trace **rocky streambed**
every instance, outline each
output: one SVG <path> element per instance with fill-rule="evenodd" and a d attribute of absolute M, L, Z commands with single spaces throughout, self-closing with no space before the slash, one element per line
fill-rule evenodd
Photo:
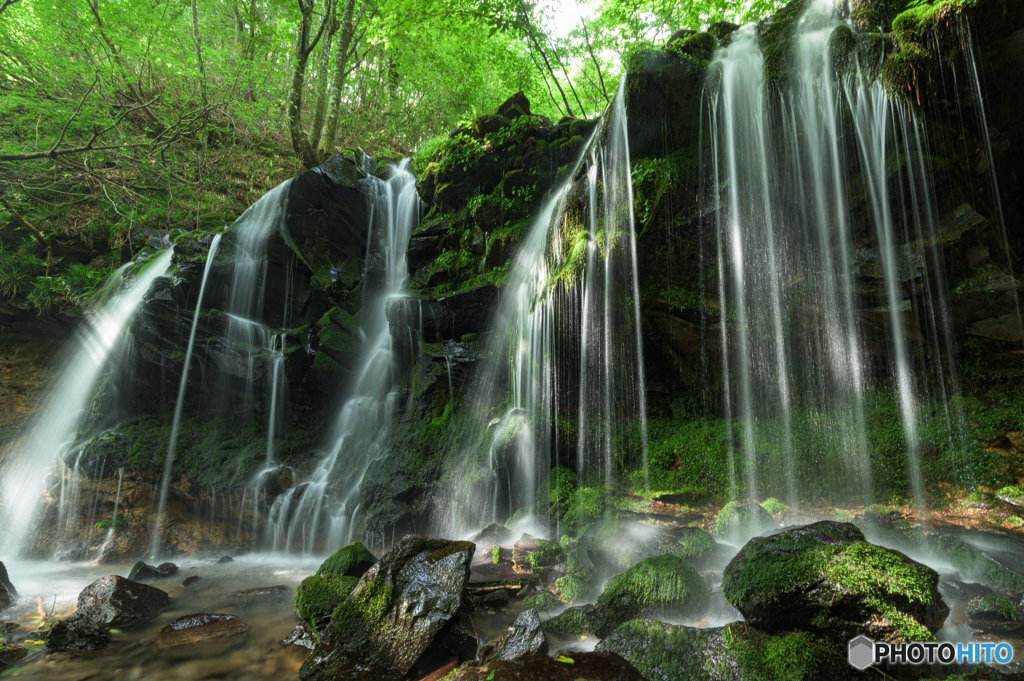
<path fill-rule="evenodd" d="M 714 534 L 696 527 L 647 520 L 594 524 L 555 542 L 493 524 L 464 541 L 406 535 L 378 558 L 357 541 L 326 558 L 264 554 L 195 558 L 172 564 L 123 566 L 9 562 L 4 586 L 3 675 L 44 679 L 131 679 L 278 678 L 416 681 L 456 679 L 674 680 L 874 678 L 879 670 L 894 678 L 941 678 L 973 672 L 968 668 L 895 667 L 858 673 L 846 661 L 847 640 L 862 634 L 876 640 L 1007 641 L 1024 651 L 1023 576 L 1011 539 L 936 531 L 872 513 L 861 526 L 832 519 L 782 528 L 760 505 L 749 501 L 721 513 Z M 1018 665 L 975 670 L 971 678 L 1021 673 Z"/>

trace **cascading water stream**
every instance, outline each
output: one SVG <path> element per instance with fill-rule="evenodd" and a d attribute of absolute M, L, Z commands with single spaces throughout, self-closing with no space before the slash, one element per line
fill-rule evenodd
<path fill-rule="evenodd" d="M 395 375 L 396 365 L 385 307 L 388 300 L 403 293 L 407 285 L 406 250 L 412 230 L 419 221 L 421 206 L 415 187 L 415 177 L 407 170 L 408 160 L 404 160 L 399 166 L 391 169 L 387 180 L 369 176 L 368 185 L 371 211 L 367 263 L 377 251 L 383 259 L 383 281 L 379 290 L 365 291 L 359 329 L 365 340 L 362 362 L 349 389 L 351 395 L 342 408 L 329 441 L 331 445 L 308 481 L 279 495 L 271 504 L 264 544 L 275 551 L 297 551 L 307 553 L 315 550 L 325 542 L 332 547 L 351 542 L 360 510 L 360 485 L 370 465 L 387 452 L 385 446 L 397 405 L 399 376 Z"/>
<path fill-rule="evenodd" d="M 768 87 L 756 26 L 743 27 L 713 56 L 705 95 L 708 113 L 707 136 L 715 213 L 723 362 L 723 398 L 727 419 L 740 427 L 729 431 L 733 451 L 742 451 L 743 484 L 733 475 L 733 496 L 756 498 L 783 494 L 796 503 L 797 468 L 822 471 L 811 481 L 815 494 L 842 493 L 844 497 L 869 497 L 872 487 L 867 451 L 867 383 L 871 370 L 865 313 L 884 319 L 886 355 L 876 360 L 890 377 L 901 419 L 907 456 L 906 473 L 912 496 L 920 503 L 924 492 L 919 453 L 919 402 L 927 393 L 931 374 L 944 404 L 948 395 L 946 383 L 958 384 L 950 350 L 952 333 L 940 251 L 935 246 L 938 231 L 936 201 L 930 190 L 919 125 L 903 104 L 889 99 L 841 38 L 854 31 L 831 0 L 814 0 L 796 24 L 789 80 Z M 910 338 L 920 334 L 914 322 L 928 326 L 936 365 L 928 372 L 917 366 Z M 864 303 L 874 294 L 882 304 L 872 309 Z M 840 73 L 841 57 L 849 57 L 851 67 Z M 806 444 L 811 427 L 819 444 Z M 821 459 L 814 449 L 838 454 Z M 924 298 L 915 309 L 914 295 Z"/>
<path fill-rule="evenodd" d="M 99 310 L 90 315 L 78 335 L 78 348 L 68 359 L 48 393 L 45 405 L 35 419 L 30 431 L 24 440 L 14 445 L 15 449 L 8 459 L 0 487 L 0 525 L 6 529 L 0 536 L 0 553 L 9 556 L 18 555 L 26 537 L 32 530 L 32 518 L 42 493 L 43 480 L 47 470 L 64 455 L 68 446 L 76 439 L 80 422 L 94 395 L 98 381 L 116 347 L 125 341 L 125 330 L 154 281 L 166 274 L 171 262 L 172 250 L 168 249 L 153 255 L 143 265 L 137 261 L 123 266 L 108 279 L 113 286 L 122 285 Z M 133 278 L 121 285 L 126 274 Z"/>
<path fill-rule="evenodd" d="M 158 508 L 151 537 L 150 555 L 155 556 L 159 548 L 163 518 L 172 471 L 185 397 L 196 334 L 199 322 L 203 299 L 208 279 L 222 235 L 217 233 L 211 241 L 205 265 L 201 284 L 196 302 L 195 311 L 187 346 L 166 455 L 158 502 Z"/>
<path fill-rule="evenodd" d="M 623 80 L 613 101 L 573 169 L 542 204 L 518 250 L 492 319 L 484 365 L 468 399 L 474 421 L 482 425 L 481 441 L 459 443 L 465 460 L 472 461 L 478 448 L 484 452 L 481 465 L 463 466 L 452 472 L 443 518 L 435 519 L 449 534 L 465 534 L 478 526 L 482 517 L 500 523 L 547 514 L 536 492 L 559 456 L 557 418 L 575 418 L 578 432 L 575 467 L 581 478 L 608 491 L 614 472 L 636 468 L 647 478 L 646 390 L 644 384 L 631 178 Z M 546 518 L 538 518 L 530 531 L 546 533 Z M 505 404 L 501 417 L 490 415 L 497 404 Z M 582 202 L 569 199 L 574 192 L 587 198 Z M 578 328 L 578 338 L 567 337 Z"/>

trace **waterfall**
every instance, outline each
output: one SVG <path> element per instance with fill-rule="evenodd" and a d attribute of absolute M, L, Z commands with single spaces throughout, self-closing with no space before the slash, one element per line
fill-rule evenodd
<path fill-rule="evenodd" d="M 222 235 L 217 233 L 211 241 L 200 287 L 196 302 L 194 315 L 187 346 L 166 455 L 159 495 L 158 506 L 154 527 L 151 533 L 150 555 L 155 556 L 159 550 L 163 516 L 165 509 L 169 484 L 172 476 L 173 465 L 181 418 L 196 334 L 202 308 L 202 303 L 208 279 Z"/>
<path fill-rule="evenodd" d="M 385 308 L 388 299 L 403 293 L 407 286 L 406 251 L 410 236 L 420 217 L 421 203 L 415 189 L 415 177 L 407 170 L 408 160 L 403 160 L 399 166 L 391 169 L 388 179 L 368 178 L 367 192 L 371 209 L 367 256 L 367 264 L 378 252 L 383 262 L 382 282 L 371 290 L 365 288 L 359 323 L 364 342 L 361 362 L 350 381 L 348 398 L 341 409 L 317 467 L 307 481 L 282 493 L 272 502 L 264 535 L 265 546 L 276 551 L 310 552 L 321 548 L 324 541 L 332 548 L 352 541 L 361 507 L 360 485 L 369 467 L 386 454 L 387 437 L 397 408 L 400 383 Z"/>
<path fill-rule="evenodd" d="M 778 85 L 765 83 L 765 63 L 755 25 L 743 27 L 713 57 L 705 93 L 707 120 L 704 132 L 711 177 L 710 198 L 714 205 L 723 359 L 723 399 L 733 452 L 733 497 L 785 496 L 795 504 L 799 478 L 802 496 L 841 493 L 844 497 L 869 499 L 872 489 L 866 425 L 867 390 L 873 374 L 886 374 L 896 395 L 907 449 L 906 473 L 911 493 L 920 504 L 925 494 L 918 449 L 919 403 L 932 388 L 930 374 L 945 402 L 947 379 L 956 373 L 950 351 L 952 334 L 941 256 L 937 246 L 937 203 L 931 193 L 920 123 L 906 104 L 887 98 L 878 82 L 868 76 L 874 64 L 860 64 L 854 30 L 830 0 L 814 0 L 796 24 L 789 78 Z M 928 324 L 935 367 L 922 367 L 911 342 L 922 334 L 914 322 Z M 881 354 L 867 336 L 869 320 L 879 320 L 885 335 Z M 850 68 L 837 67 L 848 55 Z M 882 281 L 871 291 L 870 280 Z"/>
<path fill-rule="evenodd" d="M 480 527 L 481 523 L 535 518 L 533 531 L 547 533 L 547 506 L 536 492 L 554 465 L 561 465 L 565 443 L 560 438 L 558 420 L 574 422 L 577 434 L 575 467 L 581 479 L 608 492 L 614 475 L 636 471 L 647 477 L 646 395 L 640 327 L 636 241 L 623 79 L 613 100 L 573 168 L 543 202 L 517 252 L 492 317 L 485 359 L 467 399 L 479 435 L 454 444 L 462 450 L 459 467 L 449 470 L 439 524 L 450 534 L 464 534 Z"/>
<path fill-rule="evenodd" d="M 48 393 L 43 407 L 34 419 L 30 430 L 24 439 L 13 444 L 0 481 L 0 524 L 6 529 L 0 537 L 0 553 L 10 556 L 18 554 L 32 529 L 32 521 L 37 503 L 42 496 L 46 471 L 62 458 L 77 435 L 79 424 L 89 408 L 102 373 L 108 367 L 108 360 L 120 344 L 126 343 L 128 325 L 154 281 L 168 272 L 173 252 L 168 249 L 150 256 L 144 263 L 141 258 L 118 269 L 107 281 L 111 287 L 121 286 L 100 309 L 91 313 L 77 334 L 77 349 L 69 355 Z"/>

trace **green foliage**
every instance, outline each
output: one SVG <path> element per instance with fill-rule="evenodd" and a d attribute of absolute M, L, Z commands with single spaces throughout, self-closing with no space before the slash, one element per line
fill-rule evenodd
<path fill-rule="evenodd" d="M 738 668 L 742 670 L 743 678 L 753 681 L 798 681 L 811 678 L 841 678 L 847 671 L 841 651 L 803 632 L 791 632 L 775 635 L 765 634 L 739 623 L 727 625 L 723 633 L 722 639 L 728 652 L 732 654 Z"/>
<path fill-rule="evenodd" d="M 770 514 L 755 501 L 732 501 L 725 505 L 719 512 L 715 521 L 715 530 L 718 535 L 726 537 L 743 538 L 757 535 L 775 524 Z"/>
<path fill-rule="evenodd" d="M 104 530 L 112 528 L 115 530 L 124 529 L 129 529 L 129 524 L 121 513 L 118 513 L 113 520 L 102 521 L 95 523 L 94 528 Z"/>
<path fill-rule="evenodd" d="M 761 505 L 766 512 L 773 516 L 786 510 L 786 506 L 776 498 L 768 498 Z"/>
<path fill-rule="evenodd" d="M 1006 597 L 993 594 L 989 594 L 972 599 L 966 604 L 965 609 L 968 615 L 973 617 L 974 613 L 985 612 L 993 612 L 1004 619 L 1010 621 L 1017 621 L 1024 619 L 1015 607 L 1012 601 Z"/>
<path fill-rule="evenodd" d="M 542 623 L 542 629 L 552 633 L 564 636 L 580 637 L 596 633 L 599 625 L 599 618 L 592 613 L 590 606 L 578 606 L 568 608 L 557 616 Z"/>

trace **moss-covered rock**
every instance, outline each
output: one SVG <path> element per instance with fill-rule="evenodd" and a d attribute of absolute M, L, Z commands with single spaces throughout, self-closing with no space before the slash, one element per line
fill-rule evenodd
<path fill-rule="evenodd" d="M 364 575 L 351 595 L 334 610 L 327 626 L 300 670 L 302 680 L 361 681 L 371 678 L 381 681 L 398 681 L 409 671 L 439 633 L 461 609 L 463 591 L 468 581 L 474 548 L 472 543 L 406 535 Z"/>
<path fill-rule="evenodd" d="M 814 524 L 789 530 L 769 537 L 752 539 L 728 565 L 723 575 L 722 592 L 753 626 L 768 632 L 809 631 L 833 641 L 844 642 L 857 635 L 864 634 L 876 640 L 931 640 L 932 634 L 940 628 L 949 610 L 937 591 L 938 573 L 900 553 L 868 543 L 859 529 L 848 523 L 823 521 Z"/>
<path fill-rule="evenodd" d="M 357 577 L 345 576 L 334 574 L 318 574 L 307 578 L 295 589 L 294 602 L 296 611 L 310 626 L 315 636 L 319 635 L 319 629 L 330 615 L 349 595 L 359 581 Z"/>
<path fill-rule="evenodd" d="M 742 679 L 746 681 L 793 681 L 819 679 L 844 679 L 852 675 L 842 650 L 835 646 L 824 643 L 803 632 L 791 632 L 779 635 L 770 635 L 738 622 L 721 628 L 701 629 L 673 625 L 650 619 L 639 619 L 625 623 L 598 644 L 596 650 L 617 653 L 637 667 L 649 681 L 675 681 L 682 678 L 691 681 L 717 681 L 721 679 Z"/>
<path fill-rule="evenodd" d="M 693 619 L 699 618 L 708 610 L 710 603 L 710 591 L 708 585 L 694 567 L 683 559 L 670 555 L 646 559 L 610 581 L 598 600 L 595 609 L 603 619 L 598 635 L 605 635 L 620 624 L 634 618 L 648 616 Z"/>
<path fill-rule="evenodd" d="M 735 540 L 743 540 L 759 534 L 776 525 L 771 515 L 755 501 L 750 500 L 728 502 L 717 515 L 715 522 L 715 532 L 720 536 Z"/>
<path fill-rule="evenodd" d="M 558 615 L 542 623 L 542 629 L 554 634 L 566 637 L 581 637 L 595 634 L 601 626 L 601 617 L 593 611 L 593 605 L 589 605 L 577 606 L 568 608 Z"/>
<path fill-rule="evenodd" d="M 668 554 L 683 558 L 700 570 L 707 568 L 718 553 L 718 545 L 710 534 L 698 527 L 676 528 L 661 527 L 642 524 L 622 522 L 599 533 L 595 546 L 603 562 L 624 569 L 628 569 L 642 560 Z"/>
<path fill-rule="evenodd" d="M 534 609 L 543 612 L 553 611 L 564 604 L 553 594 L 547 591 L 545 591 L 536 595 L 525 598 L 522 603 L 524 608 L 530 609 Z"/>
<path fill-rule="evenodd" d="M 972 622 L 976 620 L 999 619 L 1007 621 L 1016 621 L 1024 619 L 1015 607 L 1012 601 L 1005 597 L 993 594 L 972 598 L 965 606 L 965 611 L 968 617 Z"/>
<path fill-rule="evenodd" d="M 338 550 L 323 562 L 317 571 L 315 575 L 333 575 L 355 577 L 360 577 L 375 564 L 377 558 L 360 542 L 356 541 Z"/>
<path fill-rule="evenodd" d="M 576 539 L 567 535 L 562 537 L 561 544 L 566 557 L 566 574 L 556 579 L 554 585 L 557 592 L 564 601 L 570 603 L 576 602 L 590 597 L 595 590 L 594 580 L 596 576 L 596 570 L 589 556 L 589 547 L 593 540 L 587 537 Z"/>

